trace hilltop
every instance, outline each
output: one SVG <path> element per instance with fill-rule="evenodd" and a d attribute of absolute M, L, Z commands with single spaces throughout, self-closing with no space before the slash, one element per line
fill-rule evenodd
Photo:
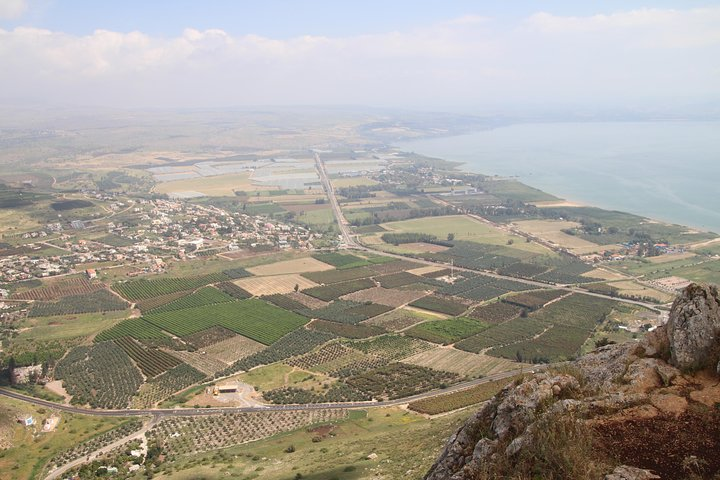
<path fill-rule="evenodd" d="M 451 438 L 439 458 L 425 476 L 427 480 L 453 479 L 460 480 L 495 478 L 549 478 L 625 480 L 695 478 L 716 478 L 720 471 L 720 458 L 716 453 L 720 445 L 720 303 L 717 286 L 690 284 L 673 303 L 668 322 L 637 342 L 604 346 L 572 362 L 525 378 L 507 387 L 467 420 Z"/>

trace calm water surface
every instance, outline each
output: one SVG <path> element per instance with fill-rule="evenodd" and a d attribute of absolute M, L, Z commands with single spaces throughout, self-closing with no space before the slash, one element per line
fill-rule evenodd
<path fill-rule="evenodd" d="M 515 176 L 523 182 L 566 199 L 604 208 L 630 212 L 665 221 L 720 232 L 720 122 L 606 122 L 602 123 L 565 123 L 519 124 L 460 136 L 418 140 L 396 144 L 401 149 L 435 157 L 463 162 L 465 170 L 492 175 Z"/>

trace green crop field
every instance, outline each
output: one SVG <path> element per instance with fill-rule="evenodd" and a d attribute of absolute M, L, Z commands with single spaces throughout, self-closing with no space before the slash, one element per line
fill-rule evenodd
<path fill-rule="evenodd" d="M 444 298 L 430 295 L 417 300 L 409 304 L 410 306 L 446 314 L 451 315 L 459 315 L 466 311 L 467 307 L 461 303 Z"/>
<path fill-rule="evenodd" d="M 116 284 L 113 288 L 124 297 L 130 300 L 135 301 L 182 291 L 192 290 L 209 284 L 230 280 L 228 276 L 222 273 L 211 274 L 191 277 L 177 278 L 138 279 Z"/>
<path fill-rule="evenodd" d="M 375 283 L 369 279 L 359 279 L 345 282 L 322 286 L 313 287 L 303 290 L 303 293 L 325 301 L 333 301 L 341 296 L 361 290 L 374 287 Z"/>
<path fill-rule="evenodd" d="M 148 322 L 142 318 L 134 318 L 123 321 L 111 328 L 103 331 L 95 337 L 95 342 L 100 342 L 125 337 L 130 337 L 141 340 L 146 339 L 162 339 L 167 337 L 160 328 L 153 324 Z"/>
<path fill-rule="evenodd" d="M 145 315 L 146 320 L 171 333 L 178 336 L 185 336 L 215 326 L 221 326 L 264 344 L 269 345 L 291 331 L 305 324 L 308 319 L 295 313 L 287 311 L 258 299 L 249 299 L 232 302 L 161 313 Z"/>
<path fill-rule="evenodd" d="M 191 294 L 179 298 L 152 310 L 148 313 L 160 313 L 215 304 L 230 302 L 236 300 L 233 297 L 213 287 L 204 287 Z"/>
<path fill-rule="evenodd" d="M 476 334 L 489 327 L 489 325 L 479 320 L 466 317 L 456 317 L 451 319 L 430 321 L 415 326 L 407 331 L 406 335 L 441 344 L 450 344 L 471 336 Z"/>
<path fill-rule="evenodd" d="M 324 253 L 311 255 L 316 259 L 340 269 L 355 268 L 353 267 L 365 266 L 370 264 L 369 260 L 350 254 L 344 254 L 336 252 Z"/>

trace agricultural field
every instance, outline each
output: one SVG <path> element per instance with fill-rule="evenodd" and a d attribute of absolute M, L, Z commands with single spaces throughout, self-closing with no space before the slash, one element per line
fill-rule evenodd
<path fill-rule="evenodd" d="M 407 272 L 400 272 L 379 276 L 374 278 L 382 287 L 390 289 L 412 284 L 423 282 L 425 279 Z"/>
<path fill-rule="evenodd" d="M 300 311 L 300 313 L 310 318 L 322 319 L 341 323 L 356 324 L 362 321 L 385 313 L 393 309 L 392 308 L 381 304 L 361 303 L 343 300 L 337 300 L 320 309 L 312 311 Z"/>
<path fill-rule="evenodd" d="M 419 323 L 430 320 L 437 320 L 437 316 L 405 308 L 401 308 L 362 322 L 364 324 L 375 326 L 394 332 L 402 331 Z"/>
<path fill-rule="evenodd" d="M 544 327 L 540 334 L 505 346 L 498 346 L 489 351 L 488 354 L 515 360 L 536 363 L 546 363 L 571 359 L 577 356 L 582 346 L 600 324 L 604 322 L 617 303 L 610 300 L 578 294 L 574 294 L 533 313 L 529 318 L 536 323 Z"/>
<path fill-rule="evenodd" d="M 379 287 L 373 287 L 366 289 L 351 293 L 343 296 L 342 299 L 361 303 L 370 302 L 385 305 L 396 308 L 407 304 L 419 299 L 426 295 L 426 291 L 412 290 L 402 290 Z"/>
<path fill-rule="evenodd" d="M 481 354 L 470 353 L 450 347 L 436 347 L 436 348 L 419 353 L 403 360 L 403 363 L 407 363 L 431 368 L 439 370 L 452 372 L 465 377 L 474 378 L 490 375 L 519 368 L 521 364 L 503 358 L 499 358 Z"/>
<path fill-rule="evenodd" d="M 477 319 L 489 324 L 498 324 L 516 318 L 522 313 L 523 309 L 515 305 L 501 301 L 489 303 L 475 308 L 468 314 L 469 317 Z"/>
<path fill-rule="evenodd" d="M 185 309 L 230 302 L 235 300 L 233 297 L 213 287 L 209 286 L 200 289 L 190 294 L 179 298 L 149 311 L 146 313 L 159 313 L 168 312 Z"/>
<path fill-rule="evenodd" d="M 318 284 L 330 284 L 343 282 L 366 278 L 376 275 L 378 273 L 366 267 L 355 268 L 342 270 L 332 270 L 321 272 L 313 272 L 301 274 L 302 276 Z"/>
<path fill-rule="evenodd" d="M 421 340 L 399 335 L 389 334 L 365 340 L 354 340 L 342 341 L 346 345 L 367 354 L 381 357 L 391 361 L 401 360 L 426 350 L 433 349 L 435 345 Z"/>
<path fill-rule="evenodd" d="M 223 340 L 236 336 L 234 332 L 220 326 L 216 326 L 185 336 L 182 340 L 197 349 L 202 349 L 211 345 L 213 345 Z"/>
<path fill-rule="evenodd" d="M 486 329 L 490 325 L 476 319 L 465 317 L 455 317 L 450 319 L 440 320 L 434 320 L 419 324 L 405 331 L 406 335 L 435 343 L 447 345 L 458 341 L 476 334 Z"/>
<path fill-rule="evenodd" d="M 216 273 L 192 277 L 147 279 L 143 278 L 119 283 L 114 286 L 114 290 L 129 300 L 134 301 L 147 299 L 153 297 L 170 294 L 176 292 L 193 290 L 212 283 L 227 281 L 229 277 L 221 273 Z"/>
<path fill-rule="evenodd" d="M 150 380 L 141 387 L 136 397 L 131 400 L 131 406 L 135 408 L 146 408 L 151 407 L 173 395 L 173 394 L 205 379 L 205 374 L 188 365 L 183 363 Z"/>
<path fill-rule="evenodd" d="M 300 389 L 318 389 L 328 387 L 336 381 L 325 375 L 318 372 L 312 372 L 282 363 L 277 363 L 270 365 L 265 365 L 234 377 L 233 379 L 252 386 L 259 392 L 265 393 L 270 391 L 288 387 Z"/>
<path fill-rule="evenodd" d="M 459 315 L 465 312 L 469 308 L 456 300 L 455 301 L 442 297 L 431 295 L 419 299 L 411 303 L 410 306 L 422 309 L 449 315 Z"/>
<path fill-rule="evenodd" d="M 357 324 L 340 323 L 326 320 L 316 319 L 311 322 L 308 327 L 314 330 L 333 334 L 344 338 L 355 339 L 366 338 L 380 335 L 386 333 L 386 330 L 378 326 L 363 323 Z"/>
<path fill-rule="evenodd" d="M 493 397 L 508 385 L 520 377 L 509 378 L 481 384 L 470 388 L 448 394 L 420 400 L 410 403 L 408 409 L 427 415 L 436 415 L 467 407 L 473 405 L 489 400 Z"/>
<path fill-rule="evenodd" d="M 333 422 L 346 418 L 348 411 L 336 409 L 334 410 L 316 410 L 296 412 L 259 412 L 200 417 L 170 417 L 163 420 L 149 432 L 149 439 L 151 443 L 159 442 L 164 444 L 168 454 L 178 455 L 208 451 L 237 445 L 269 437 L 285 431 L 293 430 L 315 424 Z"/>
<path fill-rule="evenodd" d="M 455 347 L 462 350 L 474 353 L 483 353 L 487 348 L 498 346 L 511 344 L 528 339 L 543 332 L 548 326 L 522 317 L 518 317 L 491 327 L 477 335 L 465 339 L 456 343 Z"/>
<path fill-rule="evenodd" d="M 592 252 L 605 250 L 606 248 L 575 235 L 566 234 L 563 230 L 572 230 L 582 226 L 577 222 L 557 220 L 525 220 L 513 222 L 519 230 L 533 235 L 579 254 L 587 254 Z"/>
<path fill-rule="evenodd" d="M 285 296 L 290 299 L 301 304 L 306 308 L 313 309 L 320 309 L 328 305 L 328 302 L 323 301 L 302 293 L 303 292 L 291 292 L 285 295 Z"/>
<path fill-rule="evenodd" d="M 85 346 L 80 346 L 73 349 L 56 365 L 55 378 L 63 381 L 63 386 L 72 397 L 71 403 L 78 405 L 83 405 L 87 404 L 95 408 L 125 408 L 143 381 L 141 373 L 133 364 L 130 358 L 123 349 L 111 342 L 103 342 L 89 347 Z"/>
<path fill-rule="evenodd" d="M 105 288 L 105 285 L 99 282 L 92 282 L 83 276 L 48 281 L 41 287 L 13 294 L 12 299 L 46 301 L 58 300 L 64 297 L 85 295 L 101 289 Z"/>
<path fill-rule="evenodd" d="M 529 311 L 534 311 L 543 307 L 550 302 L 555 301 L 565 296 L 569 295 L 569 292 L 562 290 L 540 290 L 512 295 L 504 298 L 503 302 L 525 309 Z"/>
<path fill-rule="evenodd" d="M 317 284 L 298 274 L 287 274 L 285 275 L 280 275 L 260 277 L 253 277 L 245 278 L 234 281 L 234 284 L 249 292 L 255 296 L 290 293 L 294 291 L 296 286 L 301 290 L 308 289 L 317 286 Z"/>
<path fill-rule="evenodd" d="M 444 387 L 458 381 L 461 377 L 453 373 L 435 370 L 429 368 L 401 363 L 391 363 L 389 364 L 345 379 L 345 383 L 354 388 L 366 393 L 375 399 L 393 399 L 405 397 Z"/>
<path fill-rule="evenodd" d="M 374 287 L 376 283 L 369 279 L 359 279 L 346 282 L 332 284 L 303 289 L 304 294 L 317 298 L 324 301 L 330 301 L 335 300 L 345 295 L 358 291 Z"/>
<path fill-rule="evenodd" d="M 248 173 L 237 173 L 214 176 L 189 178 L 185 179 L 175 180 L 159 183 L 153 188 L 153 192 L 161 194 L 171 194 L 175 192 L 199 192 L 207 196 L 234 197 L 236 191 L 249 192 L 268 190 L 269 186 L 254 185 Z"/>
<path fill-rule="evenodd" d="M 309 272 L 315 272 L 333 270 L 333 266 L 325 262 L 316 259 L 312 257 L 306 257 L 266 264 L 248 268 L 247 270 L 254 275 L 259 276 L 284 275 L 289 274 L 295 274 Z"/>
<path fill-rule="evenodd" d="M 252 354 L 233 363 L 227 370 L 221 373 L 226 375 L 243 370 L 247 371 L 260 365 L 267 365 L 284 360 L 297 355 L 301 355 L 310 351 L 316 347 L 336 337 L 332 334 L 301 328 L 286 335 L 265 349 Z"/>
<path fill-rule="evenodd" d="M 77 314 L 99 312 L 124 310 L 128 308 L 129 304 L 107 290 L 102 289 L 82 295 L 67 296 L 59 300 L 48 302 L 36 302 L 32 304 L 29 313 L 30 317 L 38 317 Z"/>
<path fill-rule="evenodd" d="M 203 352 L 209 357 L 221 361 L 229 365 L 240 360 L 263 350 L 266 346 L 261 343 L 240 335 L 234 335 L 210 346 L 204 347 Z"/>
<path fill-rule="evenodd" d="M 139 340 L 154 339 L 164 339 L 168 336 L 159 328 L 153 324 L 146 321 L 142 318 L 134 318 L 122 321 L 113 327 L 103 331 L 95 337 L 95 342 L 103 342 L 120 338 L 131 337 Z"/>
<path fill-rule="evenodd" d="M 146 377 L 155 377 L 176 366 L 182 363 L 179 359 L 163 351 L 143 346 L 131 338 L 123 337 L 113 341 L 126 352 Z"/>
<path fill-rule="evenodd" d="M 427 219 L 416 219 L 380 224 L 385 230 L 395 233 L 422 233 L 433 235 L 440 240 L 445 240 L 451 232 L 457 241 L 469 241 L 482 244 L 502 246 L 506 245 L 510 242 L 514 250 L 519 250 L 541 254 L 547 253 L 550 251 L 534 243 L 527 243 L 523 237 L 507 233 L 467 216 L 461 215 L 452 215 L 440 217 L 433 217 L 431 221 Z"/>
<path fill-rule="evenodd" d="M 362 373 L 367 370 L 381 366 L 387 363 L 387 360 L 377 357 L 365 354 L 354 349 L 344 346 L 337 342 L 330 342 L 309 353 L 298 357 L 294 357 L 285 363 L 306 370 L 310 370 L 328 374 L 337 377 L 345 377 L 352 374 Z"/>
<path fill-rule="evenodd" d="M 289 312 L 257 299 L 248 299 L 233 302 L 185 309 L 176 311 L 153 314 L 149 314 L 144 317 L 147 321 L 154 324 L 160 328 L 180 337 L 192 334 L 214 326 L 221 326 L 239 334 L 268 345 L 272 343 L 291 331 L 305 324 L 307 319 L 292 312 Z"/>
<path fill-rule="evenodd" d="M 367 259 L 350 254 L 339 253 L 337 252 L 328 253 L 314 254 L 313 257 L 319 261 L 336 268 L 341 269 L 345 269 L 366 266 L 370 264 L 370 263 Z"/>
<path fill-rule="evenodd" d="M 230 281 L 227 282 L 222 282 L 215 284 L 215 287 L 223 292 L 228 295 L 236 299 L 245 299 L 250 298 L 254 295 L 237 285 Z"/>
<path fill-rule="evenodd" d="M 205 352 L 195 352 L 180 350 L 166 351 L 166 353 L 178 358 L 183 362 L 207 376 L 213 376 L 217 373 L 225 369 L 231 361 L 226 362 Z"/>
<path fill-rule="evenodd" d="M 116 325 L 128 316 L 128 310 L 108 312 L 100 312 L 43 317 L 30 317 L 23 319 L 19 325 L 21 329 L 19 333 L 15 338 L 13 343 L 18 346 L 27 341 L 31 342 L 40 341 L 67 341 L 73 343 L 80 342 Z"/>

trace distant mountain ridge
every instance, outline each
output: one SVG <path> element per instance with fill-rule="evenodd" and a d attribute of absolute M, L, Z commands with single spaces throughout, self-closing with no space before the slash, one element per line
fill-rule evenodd
<path fill-rule="evenodd" d="M 720 300 L 717 286 L 690 284 L 674 301 L 667 324 L 648 334 L 641 341 L 602 347 L 573 362 L 528 377 L 507 387 L 472 416 L 450 439 L 441 455 L 425 476 L 425 480 L 534 479 L 596 479 L 619 480 L 716 478 L 720 473 L 720 351 Z"/>

